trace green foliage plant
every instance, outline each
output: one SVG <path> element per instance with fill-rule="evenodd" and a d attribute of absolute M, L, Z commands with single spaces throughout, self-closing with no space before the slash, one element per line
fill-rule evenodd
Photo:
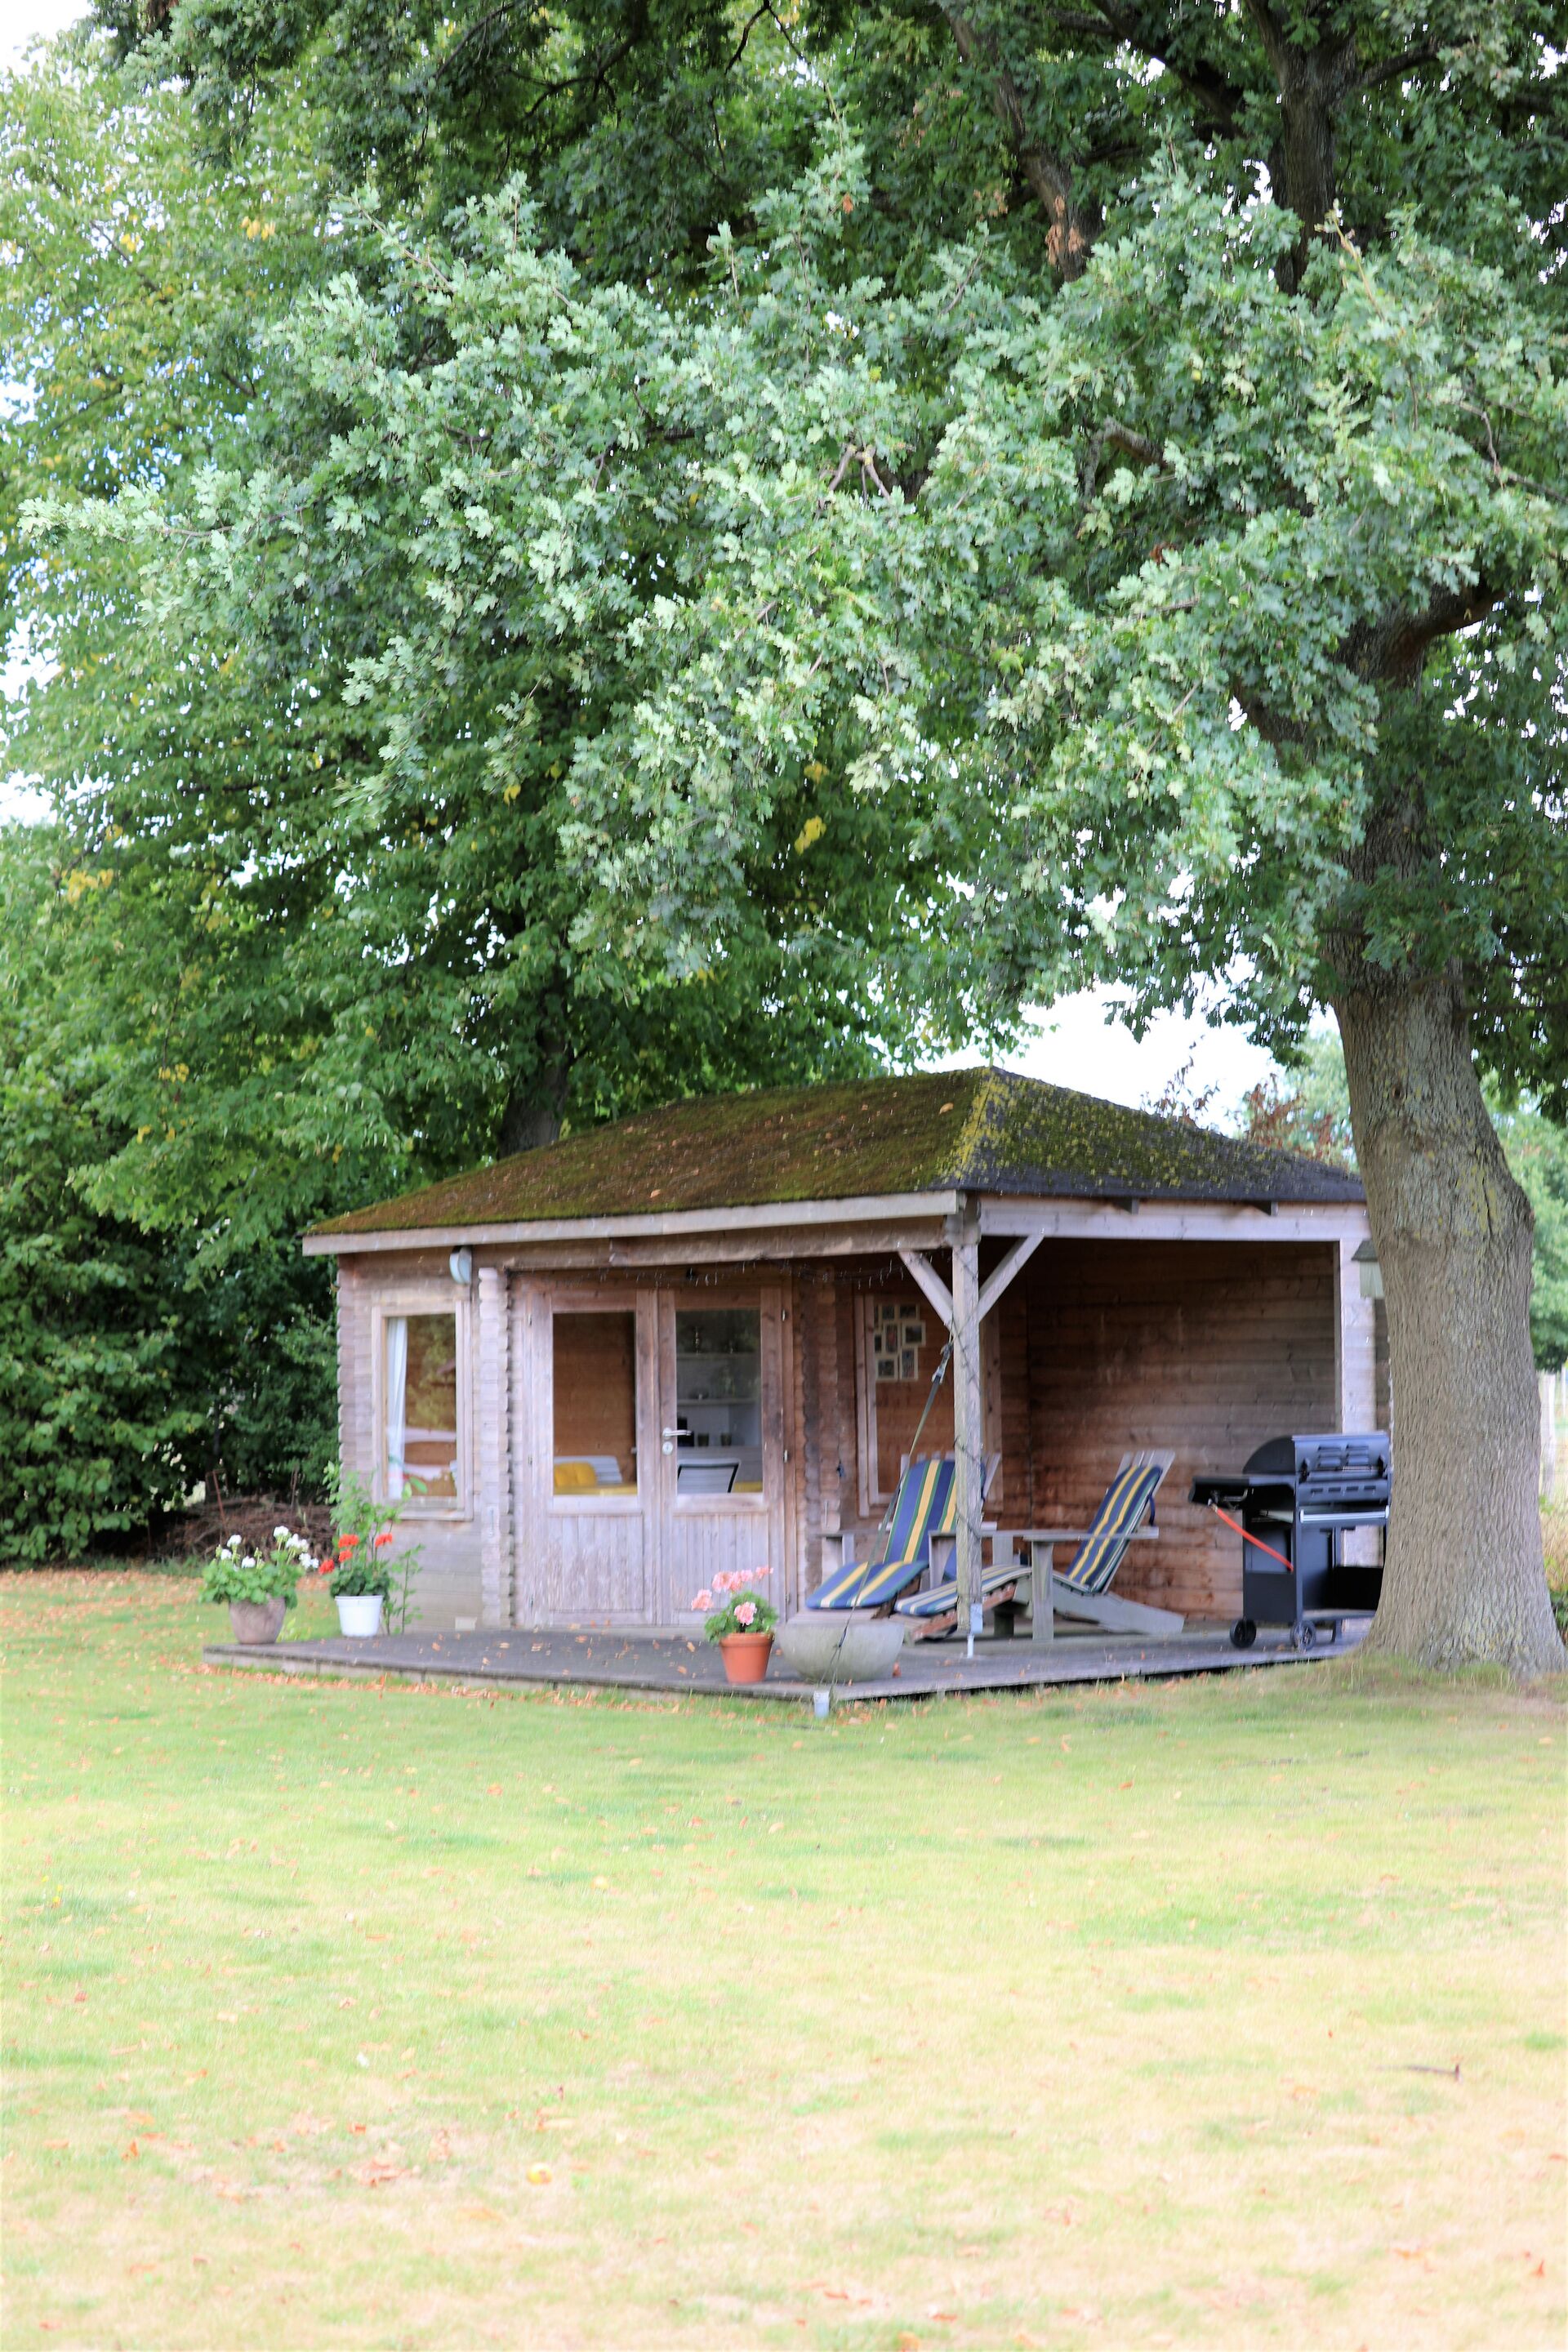
<path fill-rule="evenodd" d="M 299 1580 L 312 1566 L 312 1549 L 307 1538 L 282 1526 L 274 1528 L 270 1548 L 252 1553 L 246 1549 L 242 1537 L 231 1536 L 208 1564 L 200 1591 L 203 1601 L 216 1603 L 261 1603 L 280 1597 L 287 1611 L 297 1606 Z"/>
<path fill-rule="evenodd" d="M 778 1611 L 772 1601 L 751 1589 L 772 1574 L 767 1565 L 753 1569 L 716 1572 L 710 1583 L 692 1597 L 691 1608 L 707 1612 L 704 1629 L 708 1642 L 716 1643 L 732 1635 L 770 1633 L 777 1627 Z"/>

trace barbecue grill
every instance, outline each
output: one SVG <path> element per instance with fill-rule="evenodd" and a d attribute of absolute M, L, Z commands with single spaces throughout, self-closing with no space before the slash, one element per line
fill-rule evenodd
<path fill-rule="evenodd" d="M 1343 1532 L 1363 1528 L 1386 1528 L 1391 1489 L 1391 1447 L 1386 1433 L 1278 1436 L 1257 1447 L 1239 1475 L 1200 1476 L 1192 1483 L 1191 1500 L 1214 1507 L 1243 1535 L 1243 1612 L 1230 1631 L 1237 1648 L 1250 1647 L 1260 1623 L 1289 1627 L 1293 1647 L 1313 1647 L 1321 1623 L 1336 1640 L 1344 1616 L 1375 1612 L 1381 1594 L 1382 1566 L 1350 1563 L 1342 1559 Z"/>

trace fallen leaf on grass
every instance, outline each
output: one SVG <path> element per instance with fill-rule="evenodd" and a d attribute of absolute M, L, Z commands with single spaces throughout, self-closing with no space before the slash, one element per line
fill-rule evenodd
<path fill-rule="evenodd" d="M 548 2164 L 537 2163 L 529 2168 L 526 2176 L 529 2184 L 536 2186 L 548 2185 L 552 2182 L 553 2177 L 552 2168 Z"/>
<path fill-rule="evenodd" d="M 353 2178 L 365 2187 L 374 2188 L 387 2185 L 397 2179 L 415 2176 L 418 2168 L 396 2165 L 384 2161 L 374 2160 L 355 2168 Z"/>

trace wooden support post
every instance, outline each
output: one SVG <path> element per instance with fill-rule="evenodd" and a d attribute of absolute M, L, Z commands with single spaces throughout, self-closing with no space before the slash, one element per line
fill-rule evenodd
<path fill-rule="evenodd" d="M 1053 1595 L 1054 1557 L 1055 1544 L 1050 1541 L 1034 1540 L 1029 1547 L 1031 1568 L 1031 1636 L 1033 1643 L 1039 1644 L 1053 1642 L 1055 1612 Z"/>
<path fill-rule="evenodd" d="M 968 1635 L 977 1629 L 974 1613 L 981 1598 L 981 1524 L 984 1479 L 984 1449 L 978 1223 L 967 1209 L 952 1221 L 951 1238 L 954 1402 L 956 1561 L 960 1632 Z"/>
<path fill-rule="evenodd" d="M 480 1268 L 478 1276 L 479 1365 L 473 1450 L 477 1471 L 477 1515 L 480 1537 L 480 1622 L 488 1626 L 508 1625 L 513 1622 L 513 1540 L 511 1507 L 510 1399 L 510 1383 L 509 1280 L 503 1269 L 489 1265 Z"/>

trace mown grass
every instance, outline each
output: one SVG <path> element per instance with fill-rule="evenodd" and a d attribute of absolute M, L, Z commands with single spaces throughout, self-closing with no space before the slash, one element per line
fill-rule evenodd
<path fill-rule="evenodd" d="M 1561 2344 L 1564 2328 L 1564 1723 L 1556 1695 L 1404 1679 L 1350 1663 L 1188 1685 L 847 1712 L 826 1727 L 777 1708 L 289 1683 L 205 1671 L 198 1644 L 218 1623 L 176 1580 L 110 1575 L 0 1579 L 5 1654 L 5 2342 L 143 2346 L 785 2345 L 910 2352 L 916 2345 Z"/>

